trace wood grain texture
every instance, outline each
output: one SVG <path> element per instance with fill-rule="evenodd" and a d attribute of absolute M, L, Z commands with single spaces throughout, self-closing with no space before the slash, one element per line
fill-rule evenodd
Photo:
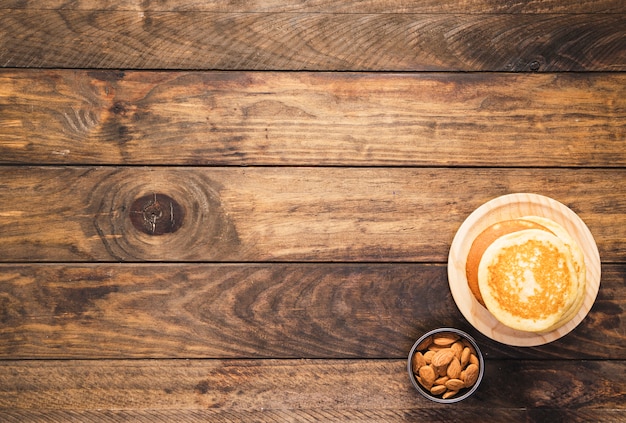
<path fill-rule="evenodd" d="M 490 410 L 486 412 L 475 409 L 467 409 L 452 411 L 426 408 L 400 409 L 371 409 L 364 407 L 360 409 L 344 409 L 340 408 L 324 409 L 293 409 L 246 411 L 225 409 L 187 410 L 189 409 L 177 410 L 85 410 L 81 411 L 71 410 L 0 410 L 0 415 L 6 423 L 19 423 L 27 421 L 33 423 L 46 422 L 60 422 L 69 423 L 74 422 L 87 423 L 104 422 L 111 423 L 132 421 L 168 423 L 177 422 L 187 423 L 206 422 L 227 422 L 231 423 L 248 422 L 268 422 L 277 423 L 311 421 L 338 422 L 403 422 L 424 419 L 434 422 L 452 418 L 470 418 L 474 419 L 487 418 L 500 419 L 513 418 L 522 422 L 530 414 L 522 410 Z M 623 411 L 588 410 L 575 414 L 581 418 L 587 418 L 591 421 L 614 422 L 616 417 Z M 556 415 L 561 416 L 569 414 L 566 410 L 562 410 Z M 574 419 L 569 422 L 583 421 Z"/>
<path fill-rule="evenodd" d="M 473 0 L 250 0 L 49 0 L 0 0 L 0 370 L 0 422 L 311 422 L 491 421 L 624 422 L 626 398 L 626 156 L 626 2 L 619 0 Z M 446 278 L 446 261 L 453 235 L 469 213 L 489 199 L 512 192 L 534 192 L 555 198 L 574 210 L 590 228 L 600 248 L 603 281 L 590 313 L 573 331 L 555 342 L 531 348 L 507 347 L 476 332 L 457 309 Z M 451 407 L 430 402 L 413 391 L 406 373 L 406 356 L 413 342 L 428 328 L 454 326 L 472 333 L 486 355 L 486 376 L 474 398 Z"/>
<path fill-rule="evenodd" d="M 445 265 L 413 264 L 295 264 L 76 265 L 2 265 L 0 292 L 0 359 L 99 358 L 248 358 L 252 357 L 333 358 L 403 358 L 422 334 L 436 327 L 455 327 L 471 332 L 488 358 L 577 359 L 626 359 L 626 293 L 624 265 L 605 265 L 600 292 L 591 311 L 576 329 L 557 341 L 534 348 L 512 348 L 481 335 L 464 320 L 450 294 Z"/>
<path fill-rule="evenodd" d="M 47 167 L 5 166 L 0 168 L 0 256 L 2 261 L 374 261 L 446 261 L 453 236 L 467 216 L 483 203 L 501 195 L 516 192 L 530 192 L 545 195 L 563 203 L 577 213 L 590 229 L 598 245 L 601 259 L 607 262 L 624 260 L 626 193 L 626 174 L 623 169 L 565 169 L 331 168 L 251 167 L 247 168 L 145 167 Z M 164 194 L 174 199 L 185 211 L 185 220 L 176 232 L 160 236 L 151 236 L 133 226 L 130 218 L 131 206 L 137 199 L 154 193 Z"/>
<path fill-rule="evenodd" d="M 0 70 L 0 163 L 63 164 L 297 165 L 370 166 L 566 166 L 589 167 L 626 166 L 626 151 L 623 147 L 626 124 L 626 76 L 619 74 L 405 74 L 230 72 L 138 72 L 51 70 Z"/>
<path fill-rule="evenodd" d="M 473 14 L 303 13 L 262 13 L 166 12 L 0 9 L 0 44 L 6 47 L 0 51 L 0 67 L 148 69 L 399 71 L 626 71 L 626 14 Z"/>
<path fill-rule="evenodd" d="M 252 0 L 243 2 L 235 0 L 211 0 L 205 1 L 171 0 L 148 1 L 142 0 L 48 0 L 44 3 L 36 0 L 4 0 L 0 5 L 0 9 L 28 9 L 41 10 L 52 9 L 75 10 L 119 10 L 142 11 L 243 12 L 305 12 L 309 13 L 324 12 L 347 13 L 458 13 L 462 14 L 483 13 L 620 13 L 626 12 L 626 5 L 620 0 L 588 0 L 572 2 L 563 2 L 558 0 L 508 1 L 480 0 L 473 1 L 463 0 L 425 0 L 417 2 L 410 0 L 345 0 L 340 2 L 329 0 L 308 0 L 304 2 L 300 0 Z"/>
<path fill-rule="evenodd" d="M 45 266 L 1 267 L 3 276 L 2 301 L 4 307 L 1 354 L 4 358 L 65 357 L 85 358 L 154 357 L 377 357 L 403 357 L 420 333 L 436 325 L 456 323 L 462 320 L 448 293 L 441 288 L 446 276 L 440 266 L 404 265 L 395 266 L 295 264 L 291 265 L 271 265 L 97 266 Z M 423 298 L 446 304 L 430 307 Z"/>
<path fill-rule="evenodd" d="M 210 410 L 217 417 L 252 415 L 257 414 L 259 419 L 269 419 L 266 413 L 280 421 L 293 421 L 298 417 L 313 420 L 341 420 L 350 415 L 359 421 L 388 420 L 399 421 L 408 417 L 430 417 L 439 421 L 456 411 L 461 415 L 502 418 L 510 413 L 542 413 L 527 408 L 545 408 L 546 416 L 560 408 L 565 415 L 579 411 L 581 416 L 603 415 L 617 417 L 613 412 L 625 412 L 626 385 L 622 376 L 626 369 L 624 361 L 488 361 L 485 367 L 491 378 L 483 382 L 473 397 L 450 408 L 421 397 L 408 382 L 405 360 L 219 360 L 160 361 L 143 360 L 139 361 L 110 361 L 97 363 L 74 361 L 48 361 L 39 363 L 6 361 L 0 363 L 0 410 L 9 409 L 9 413 L 18 416 L 31 410 L 45 409 L 52 417 L 56 410 L 73 410 L 67 413 L 100 410 L 120 413 L 129 410 L 146 413 L 173 410 L 187 410 L 191 418 L 194 410 Z M 505 382 L 513 373 L 516 377 L 516 385 Z"/>
<path fill-rule="evenodd" d="M 0 410 L 0 416 L 8 423 L 20 423 L 26 421 L 34 423 L 42 423 L 56 422 L 71 423 L 75 422 L 86 423 L 106 422 L 111 423 L 137 421 L 172 423 L 220 422 L 236 423 L 249 421 L 274 423 L 312 421 L 339 422 L 354 421 L 363 423 L 368 422 L 399 422 L 427 420 L 431 422 L 446 422 L 452 420 L 462 421 L 466 419 L 476 421 L 487 419 L 494 421 L 525 421 L 529 422 L 552 421 L 566 421 L 571 423 L 588 422 L 623 423 L 623 409 L 550 409 L 546 408 L 512 409 L 495 409 L 467 408 L 439 409 L 415 407 L 411 409 L 343 409 L 339 408 L 325 409 L 300 409 L 245 411 L 222 409 L 190 410 L 186 409 L 150 410 L 69 410 L 44 410 L 38 409 Z"/>

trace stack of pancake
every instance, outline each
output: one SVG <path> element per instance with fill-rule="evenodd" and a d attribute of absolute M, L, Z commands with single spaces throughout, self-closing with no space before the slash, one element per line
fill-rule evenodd
<path fill-rule="evenodd" d="M 555 330 L 570 321 L 579 311 L 585 295 L 585 278 L 586 272 L 583 253 L 579 245 L 562 226 L 547 218 L 536 216 L 526 216 L 521 218 L 499 222 L 487 228 L 475 238 L 468 254 L 466 268 L 467 279 L 471 291 L 478 301 L 502 324 L 517 330 L 540 333 Z"/>

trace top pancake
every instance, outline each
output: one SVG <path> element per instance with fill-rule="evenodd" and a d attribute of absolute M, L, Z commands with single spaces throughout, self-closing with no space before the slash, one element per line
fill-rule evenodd
<path fill-rule="evenodd" d="M 541 332 L 557 326 L 577 302 L 579 291 L 579 281 L 577 269 L 569 246 L 552 232 L 544 229 L 526 229 L 502 235 L 490 244 L 484 252 L 478 266 L 478 280 L 480 292 L 487 308 L 496 319 L 507 326 L 519 330 L 533 332 Z"/>
<path fill-rule="evenodd" d="M 548 230 L 546 227 L 529 219 L 516 219 L 512 220 L 507 220 L 496 223 L 490 226 L 480 233 L 473 242 L 468 253 L 466 264 L 466 275 L 469 287 L 476 299 L 484 306 L 485 304 L 481 295 L 478 282 L 478 269 L 480 261 L 486 249 L 495 241 L 502 236 L 511 233 L 527 229 L 537 229 Z"/>

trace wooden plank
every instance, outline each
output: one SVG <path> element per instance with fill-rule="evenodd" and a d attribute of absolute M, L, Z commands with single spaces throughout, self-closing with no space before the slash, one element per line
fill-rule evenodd
<path fill-rule="evenodd" d="M 38 423 L 61 422 L 68 423 L 77 422 L 81 423 L 142 421 L 171 423 L 178 422 L 186 423 L 207 422 L 246 422 L 251 421 L 263 423 L 315 421 L 334 422 L 356 421 L 361 422 L 399 422 L 428 420 L 432 422 L 457 421 L 489 419 L 493 421 L 524 421 L 528 422 L 549 421 L 566 421 L 570 423 L 588 422 L 623 423 L 623 409 L 549 409 L 543 408 L 533 409 L 503 409 L 459 408 L 455 407 L 447 409 L 420 408 L 406 409 L 386 409 L 368 410 L 335 408 L 326 410 L 310 409 L 268 410 L 245 411 L 222 409 L 192 410 L 62 410 L 0 410 L 0 416 L 8 423 L 20 423 L 25 422 Z"/>
<path fill-rule="evenodd" d="M 408 416 L 423 417 L 478 415 L 496 417 L 533 407 L 545 407 L 547 415 L 556 409 L 585 416 L 601 415 L 614 416 L 610 411 L 623 413 L 626 384 L 623 377 L 626 367 L 625 361 L 487 361 L 486 367 L 487 376 L 473 397 L 451 408 L 422 398 L 409 383 L 404 360 L 253 360 L 224 361 L 137 360 L 109 362 L 59 361 L 28 362 L 0 361 L 0 410 L 7 409 L 14 415 L 31 410 L 53 413 L 57 410 L 102 410 L 135 410 L 146 413 L 164 410 L 191 410 L 210 410 L 225 419 L 231 412 L 236 416 L 256 412 L 260 419 L 277 416 L 279 421 L 300 418 L 311 420 L 340 420 L 348 415 L 366 420 L 400 420 Z M 515 375 L 516 384 L 510 383 L 511 375 Z"/>
<path fill-rule="evenodd" d="M 204 72 L 141 72 L 45 70 L 5 70 L 0 72 L 0 162 L 42 164 L 144 164 L 424 166 L 626 166 L 626 151 L 623 147 L 626 123 L 626 74 L 412 74 Z"/>
<path fill-rule="evenodd" d="M 472 418 L 476 420 L 480 418 L 491 418 L 497 420 L 513 419 L 523 422 L 529 413 L 523 410 L 490 410 L 486 413 L 477 409 L 445 411 L 438 409 L 380 409 L 372 410 L 333 408 L 331 409 L 299 409 L 246 411 L 223 409 L 191 410 L 63 410 L 0 410 L 0 416 L 6 423 L 17 423 L 28 422 L 35 423 L 62 422 L 66 423 L 125 422 L 130 421 L 171 423 L 176 422 L 188 423 L 205 422 L 254 422 L 258 423 L 295 422 L 312 422 L 316 421 L 335 422 L 357 421 L 362 422 L 402 422 L 425 419 L 435 422 L 440 420 L 444 414 L 450 419 Z M 622 411 L 608 412 L 601 410 L 594 410 L 581 414 L 592 421 L 613 422 L 612 418 Z M 567 422 L 575 422 L 580 420 L 573 419 Z"/>
<path fill-rule="evenodd" d="M 474 335 L 484 353 L 491 358 L 557 358 L 626 359 L 626 287 L 622 284 L 626 265 L 605 265 L 600 292 L 590 313 L 575 330 L 553 343 L 533 348 L 512 348 L 488 339 L 469 326 L 458 310 L 450 294 L 445 265 L 411 264 L 319 264 L 144 265 L 1 265 L 0 293 L 0 359 L 31 358 L 43 359 L 58 358 L 247 358 L 252 357 L 405 358 L 413 343 L 426 331 L 439 327 L 457 327 Z"/>
<path fill-rule="evenodd" d="M 472 211 L 488 200 L 513 192 L 532 192 L 549 196 L 567 205 L 585 221 L 595 238 L 603 261 L 626 261 L 623 246 L 626 241 L 626 174 L 624 169 L 553 169 L 339 168 L 245 167 L 241 168 L 149 167 L 42 167 L 2 166 L 0 172 L 0 261 L 391 261 L 426 261 L 445 262 L 455 232 Z"/>
<path fill-rule="evenodd" d="M 527 1 L 521 2 L 495 2 L 488 0 L 469 1 L 465 0 L 424 0 L 417 2 L 409 0 L 396 0 L 392 2 L 385 0 L 346 0 L 339 2 L 324 0 L 308 0 L 304 2 L 297 0 L 265 0 L 235 1 L 211 0 L 202 2 L 186 0 L 161 0 L 157 2 L 148 2 L 137 0 L 48 0 L 44 3 L 36 0 L 4 0 L 0 5 L 0 9 L 25 9 L 44 10 L 49 9 L 82 10 L 173 11 L 204 12 L 297 12 L 316 13 L 323 12 L 346 13 L 454 13 L 465 14 L 488 13 L 626 13 L 626 5 L 620 0 L 585 0 L 573 2 L 564 2 L 557 0 Z"/>
<path fill-rule="evenodd" d="M 0 11 L 0 27 L 5 29 L 0 35 L 0 67 L 143 69 L 296 70 L 385 71 L 626 71 L 626 14 L 491 14 L 464 15 L 444 13 L 427 14 L 264 13 L 161 12 L 5 9 Z"/>
<path fill-rule="evenodd" d="M 305 409 L 243 411 L 222 409 L 194 410 L 109 410 L 0 410 L 0 416 L 8 423 L 19 423 L 27 421 L 33 423 L 63 422 L 68 423 L 77 422 L 81 423 L 142 421 L 150 422 L 185 423 L 208 422 L 244 422 L 251 421 L 263 423 L 314 421 L 337 422 L 353 421 L 364 422 L 399 422 L 428 420 L 434 422 L 454 420 L 458 421 L 488 419 L 492 421 L 566 421 L 572 423 L 584 422 L 623 423 L 623 409 L 548 409 L 544 408 L 534 409 L 505 409 L 457 408 L 449 409 L 429 408 L 367 410 L 334 408 L 329 410 Z"/>

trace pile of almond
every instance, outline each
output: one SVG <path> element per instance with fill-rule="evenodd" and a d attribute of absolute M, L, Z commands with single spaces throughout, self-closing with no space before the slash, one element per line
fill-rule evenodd
<path fill-rule="evenodd" d="M 472 387 L 477 381 L 479 374 L 479 361 L 475 350 L 469 342 L 458 335 L 450 332 L 441 332 L 428 337 L 418 345 L 412 359 L 412 369 L 418 382 L 433 395 L 445 399 L 453 398 L 463 389 Z"/>

